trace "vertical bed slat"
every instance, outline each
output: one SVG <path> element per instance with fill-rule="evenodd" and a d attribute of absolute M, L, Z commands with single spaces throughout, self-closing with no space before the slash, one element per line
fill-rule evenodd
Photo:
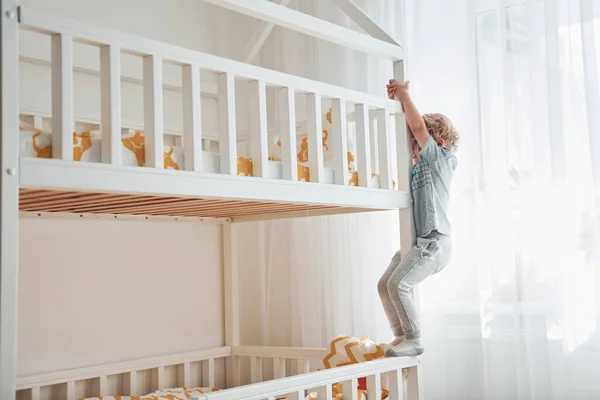
<path fill-rule="evenodd" d="M 398 370 L 391 371 L 387 374 L 389 385 L 389 400 L 404 400 L 402 370 Z"/>
<path fill-rule="evenodd" d="M 377 111 L 377 120 L 379 164 L 380 188 L 385 189 L 391 189 L 392 185 L 391 150 L 390 145 L 388 113 L 385 109 L 382 109 Z"/>
<path fill-rule="evenodd" d="M 75 386 L 75 382 L 73 381 L 67 382 L 67 388 L 66 399 L 69 400 L 74 400 L 76 399 Z"/>
<path fill-rule="evenodd" d="M 184 363 L 183 364 L 183 376 L 182 380 L 181 380 L 184 387 L 191 387 L 191 364 L 190 362 L 186 362 Z"/>
<path fill-rule="evenodd" d="M 257 383 L 262 382 L 262 358 L 255 357 L 253 356 L 250 361 L 251 363 L 251 383 Z"/>
<path fill-rule="evenodd" d="M 299 374 L 305 374 L 310 372 L 310 361 L 306 359 L 302 359 L 297 361 L 298 373 Z"/>
<path fill-rule="evenodd" d="M 371 138 L 370 137 L 371 143 L 370 151 L 371 157 L 371 168 L 372 172 L 378 171 L 379 162 L 378 151 L 378 146 L 377 135 L 378 135 L 376 119 L 376 112 L 371 111 L 369 114 L 369 123 Z"/>
<path fill-rule="evenodd" d="M 397 174 L 398 190 L 410 193 L 410 184 L 413 166 L 411 151 L 412 143 L 407 131 L 406 118 L 404 113 L 400 113 L 395 116 L 397 165 Z M 416 240 L 416 234 L 413 221 L 413 213 L 411 207 L 400 209 L 400 243 L 403 255 L 404 257 L 414 245 Z M 394 62 L 394 78 L 400 82 L 404 82 L 404 65 L 402 61 Z"/>
<path fill-rule="evenodd" d="M 235 100 L 235 89 L 234 74 L 226 72 L 218 75 L 218 121 L 219 137 L 220 159 L 220 174 L 237 175 L 237 169 L 236 117 Z"/>
<path fill-rule="evenodd" d="M 212 388 L 216 387 L 215 386 L 215 360 L 211 358 L 211 359 L 208 360 L 208 386 Z"/>
<path fill-rule="evenodd" d="M 120 76 L 120 50 L 117 46 L 109 45 L 100 48 L 100 65 L 101 97 L 101 128 L 102 145 L 101 152 L 102 162 L 117 165 L 121 165 L 121 133 Z"/>
<path fill-rule="evenodd" d="M 285 378 L 286 376 L 286 360 L 284 359 L 274 358 L 273 360 L 274 374 L 275 379 Z"/>
<path fill-rule="evenodd" d="M 224 278 L 223 286 L 224 290 L 225 328 L 225 341 L 227 346 L 233 348 L 239 344 L 239 323 L 240 319 L 239 308 L 239 269 L 237 228 L 237 224 L 233 223 L 227 223 L 222 226 L 223 252 Z M 239 385 L 238 357 L 232 354 L 227 364 L 228 374 L 227 378 L 228 387 Z M 214 360 L 210 360 L 213 364 L 212 372 L 214 376 Z"/>
<path fill-rule="evenodd" d="M 296 138 L 295 98 L 293 88 L 284 87 L 279 89 L 280 133 L 282 161 L 282 178 L 288 180 L 297 181 L 298 177 L 297 173 Z"/>
<path fill-rule="evenodd" d="M 324 162 L 323 157 L 321 107 L 321 96 L 316 94 L 307 94 L 307 119 L 308 141 L 308 157 L 309 163 L 310 181 L 321 183 L 324 181 Z"/>
<path fill-rule="evenodd" d="M 298 400 L 304 400 L 306 395 L 306 394 L 305 390 L 301 390 L 297 391 L 297 396 Z"/>
<path fill-rule="evenodd" d="M 165 367 L 163 366 L 158 366 L 157 369 L 157 390 L 160 390 L 165 388 Z"/>
<path fill-rule="evenodd" d="M 367 392 L 369 395 L 369 400 L 381 400 L 382 393 L 381 384 L 381 378 L 380 374 L 377 374 L 367 377 Z"/>
<path fill-rule="evenodd" d="M 33 116 L 33 127 L 38 130 L 42 130 L 43 128 L 43 119 L 41 116 L 37 115 L 35 116 Z"/>
<path fill-rule="evenodd" d="M 249 83 L 250 89 L 250 125 L 252 137 L 251 148 L 251 156 L 253 163 L 253 176 L 269 178 L 268 167 L 268 148 L 267 115 L 266 90 L 266 85 L 264 81 L 253 81 Z"/>
<path fill-rule="evenodd" d="M 52 56 L 51 66 L 52 72 L 52 148 L 53 158 L 58 158 L 64 160 L 73 160 L 73 146 L 72 142 L 73 126 L 73 42 L 71 35 L 57 34 L 51 38 Z"/>
<path fill-rule="evenodd" d="M 201 92 L 200 69 L 197 64 L 183 66 L 182 70 L 183 98 L 184 148 L 185 169 L 189 171 L 201 171 L 203 166 L 201 119 Z"/>
<path fill-rule="evenodd" d="M 128 391 L 130 396 L 134 396 L 138 395 L 138 388 L 137 371 L 130 371 L 128 375 Z"/>
<path fill-rule="evenodd" d="M 347 126 L 346 103 L 341 99 L 334 99 L 332 102 L 332 117 L 333 143 L 335 151 L 334 158 L 334 163 L 335 183 L 339 185 L 348 185 L 349 178 L 348 167 Z"/>
<path fill-rule="evenodd" d="M 40 387 L 33 387 L 35 388 L 31 388 L 31 400 L 40 400 Z"/>
<path fill-rule="evenodd" d="M 163 109 L 162 66 L 162 58 L 159 56 L 150 55 L 143 58 L 144 100 L 144 124 L 145 146 L 145 163 L 147 167 L 164 169 L 164 164 Z"/>
<path fill-rule="evenodd" d="M 103 375 L 99 377 L 99 391 L 100 396 L 104 396 L 108 394 L 108 380 L 106 375 Z"/>
<path fill-rule="evenodd" d="M 342 383 L 343 397 L 345 399 L 354 400 L 358 400 L 358 380 L 356 379 L 351 379 L 350 381 L 346 381 Z"/>
<path fill-rule="evenodd" d="M 370 132 L 369 111 L 367 106 L 363 104 L 357 104 L 355 113 L 356 117 L 356 122 L 357 162 L 358 178 L 359 186 L 368 187 L 371 180 L 371 169 L 370 136 Z"/>

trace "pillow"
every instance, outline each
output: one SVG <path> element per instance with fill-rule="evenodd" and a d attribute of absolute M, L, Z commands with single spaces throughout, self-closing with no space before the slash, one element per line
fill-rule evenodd
<path fill-rule="evenodd" d="M 159 390 L 142 396 L 104 396 L 81 399 L 82 400 L 187 400 L 193 397 L 202 395 L 203 394 L 218 391 L 219 389 L 207 387 L 198 387 L 188 388 L 182 387 L 184 388 L 175 388 L 163 390 Z"/>
<path fill-rule="evenodd" d="M 361 339 L 353 337 L 340 335 L 330 343 L 328 353 L 323 357 L 322 362 L 325 369 L 340 367 L 373 360 L 385 357 L 385 353 L 383 347 L 367 339 Z M 382 400 L 389 396 L 388 383 L 384 374 L 381 378 L 382 394 Z M 366 391 L 366 378 L 359 378 L 359 391 Z M 339 388 L 341 394 L 341 385 Z"/>

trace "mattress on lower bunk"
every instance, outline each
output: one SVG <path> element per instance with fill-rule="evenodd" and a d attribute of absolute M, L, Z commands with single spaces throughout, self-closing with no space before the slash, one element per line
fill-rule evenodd
<path fill-rule="evenodd" d="M 52 134 L 45 132 L 38 131 L 20 130 L 20 155 L 25 157 L 52 158 Z M 101 162 L 101 139 L 97 133 L 95 134 L 89 131 L 73 132 L 73 160 L 87 162 Z M 122 164 L 128 166 L 145 166 L 145 138 L 142 132 L 137 131 L 122 135 L 121 147 Z M 164 169 L 184 170 L 184 149 L 180 147 L 167 145 L 163 147 Z M 274 145 L 268 160 L 269 177 L 275 179 L 282 179 L 282 168 L 278 152 L 280 145 L 279 141 Z M 204 172 L 220 173 L 219 153 L 203 151 L 203 162 Z M 310 170 L 308 165 L 308 156 L 304 154 L 305 150 L 301 147 L 298 157 L 297 169 L 298 181 L 310 181 Z M 253 176 L 253 163 L 250 157 L 238 156 L 237 161 L 237 175 L 244 176 Z M 359 186 L 358 173 L 354 166 L 354 157 L 352 152 L 348 152 L 349 186 Z M 324 170 L 324 183 L 334 183 L 334 169 L 326 166 Z M 379 187 L 379 175 L 372 174 L 369 187 Z M 245 153 L 243 146 L 240 153 Z"/>

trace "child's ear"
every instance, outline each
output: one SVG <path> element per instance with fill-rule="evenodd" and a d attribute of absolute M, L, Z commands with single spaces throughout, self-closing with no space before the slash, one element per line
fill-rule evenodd
<path fill-rule="evenodd" d="M 438 146 L 443 147 L 445 147 L 445 140 L 443 139 L 438 139 L 436 142 Z"/>

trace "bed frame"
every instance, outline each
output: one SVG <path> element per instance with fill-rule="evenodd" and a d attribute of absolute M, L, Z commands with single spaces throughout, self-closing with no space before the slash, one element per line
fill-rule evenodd
<path fill-rule="evenodd" d="M 238 272 L 236 222 L 384 210 L 401 210 L 401 248 L 407 253 L 414 239 L 408 190 L 411 164 L 406 137 L 406 121 L 399 102 L 210 55 L 20 7 L 17 0 L 1 0 L 1 48 L 0 293 L 0 399 L 7 400 L 18 398 L 40 399 L 42 391 L 51 386 L 52 398 L 73 400 L 78 395 L 81 382 L 93 382 L 93 395 L 138 394 L 140 372 L 150 370 L 154 387 L 200 384 L 194 376 L 199 370 L 204 384 L 213 385 L 222 370 L 214 366 L 226 359 L 227 390 L 208 394 L 201 399 L 272 399 L 290 392 L 299 399 L 314 388 L 321 398 L 331 399 L 332 384 L 343 381 L 345 399 L 357 399 L 357 378 L 367 377 L 370 399 L 380 399 L 381 376 L 388 376 L 391 399 L 423 399 L 420 358 L 385 359 L 312 373 L 310 360 L 319 360 L 326 350 L 241 346 L 239 338 Z M 222 348 L 30 376 L 16 377 L 18 234 L 20 217 L 50 213 L 81 218 L 185 218 L 223 223 L 225 336 Z M 332 0 L 371 36 L 341 27 L 266 0 L 204 0 L 210 3 L 266 21 L 267 25 L 263 34 L 277 25 L 390 60 L 396 80 L 404 80 L 403 49 L 350 0 Z M 20 30 L 29 30 L 51 36 L 52 58 L 52 159 L 25 158 L 19 156 L 19 60 L 18 39 Z M 102 163 L 73 162 L 72 158 L 73 106 L 73 42 L 82 42 L 100 49 Z M 143 58 L 145 168 L 121 166 L 120 54 L 132 54 Z M 173 171 L 163 169 L 162 63 L 180 66 L 183 74 L 185 171 Z M 202 134 L 200 117 L 200 70 L 217 73 L 220 174 L 202 172 Z M 254 177 L 236 177 L 236 135 L 235 80 L 249 81 L 253 98 L 250 125 Z M 268 178 L 266 103 L 266 86 L 278 87 L 283 180 Z M 310 168 L 310 182 L 297 182 L 295 146 L 296 123 L 294 98 L 296 93 L 306 94 Z M 321 99 L 330 99 L 334 115 L 332 136 L 338 152 L 334 155 L 335 184 L 325 184 L 321 135 Z M 357 161 L 360 187 L 348 187 L 346 139 L 347 103 L 353 104 L 357 141 Z M 368 188 L 371 171 L 370 115 L 376 118 L 380 188 Z M 241 386 L 240 362 L 250 360 L 250 385 Z M 273 361 L 273 380 L 263 382 L 262 360 Z M 406 387 L 403 391 L 402 370 L 406 370 Z M 390 116 L 395 117 L 395 133 L 390 125 Z M 285 372 L 292 359 L 297 365 Z M 397 189 L 391 182 L 397 175 Z"/>

